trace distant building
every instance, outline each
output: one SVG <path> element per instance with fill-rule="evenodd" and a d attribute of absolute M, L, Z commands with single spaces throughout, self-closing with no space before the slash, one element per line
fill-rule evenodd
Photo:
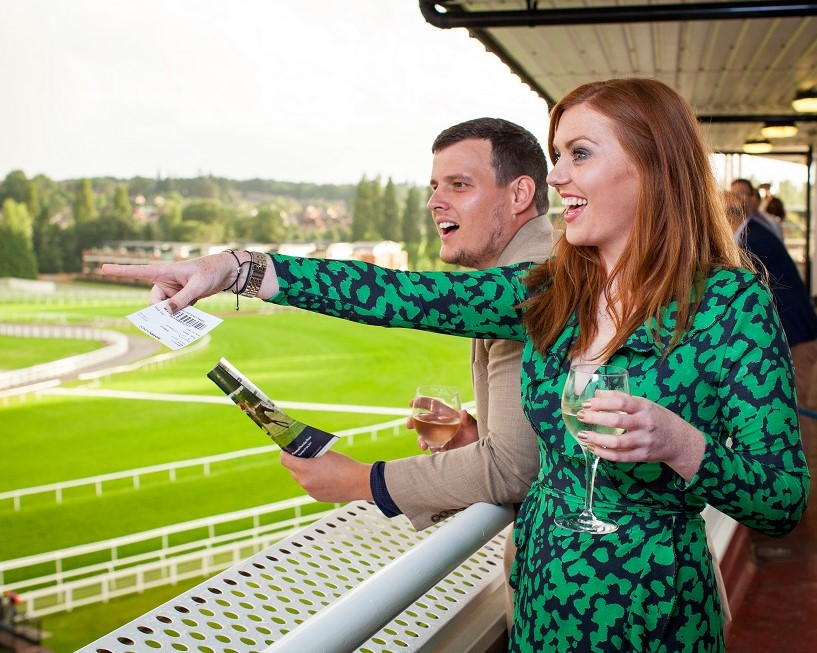
<path fill-rule="evenodd" d="M 370 242 L 364 241 L 352 243 L 343 242 L 333 243 L 284 243 L 280 244 L 260 243 L 218 243 L 204 244 L 158 241 L 112 241 L 100 247 L 84 250 L 82 254 L 82 277 L 93 280 L 112 280 L 101 273 L 101 267 L 103 263 L 138 264 L 169 263 L 221 252 L 229 248 L 273 252 L 295 256 L 344 260 L 359 260 L 390 268 L 405 270 L 408 264 L 408 255 L 399 243 L 391 241 Z M 130 282 L 138 285 L 138 279 Z"/>
<path fill-rule="evenodd" d="M 197 244 L 177 242 L 149 241 L 112 241 L 98 247 L 82 251 L 82 277 L 90 279 L 111 281 L 110 277 L 105 277 L 101 272 L 101 266 L 105 263 L 134 264 L 148 264 L 179 261 L 225 250 L 230 245 L 218 244 Z M 136 279 L 131 283 L 139 283 Z"/>
<path fill-rule="evenodd" d="M 408 255 L 399 243 L 392 241 L 371 242 L 367 241 L 352 242 L 339 242 L 328 244 L 320 254 L 321 258 L 340 260 L 359 260 L 394 269 L 406 270 L 408 266 Z M 288 253 L 279 248 L 279 253 Z"/>

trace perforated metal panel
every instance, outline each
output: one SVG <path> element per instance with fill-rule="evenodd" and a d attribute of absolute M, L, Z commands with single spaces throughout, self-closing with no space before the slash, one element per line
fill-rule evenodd
<path fill-rule="evenodd" d="M 82 649 L 83 653 L 140 653 L 151 650 L 215 653 L 263 651 L 334 600 L 358 585 L 429 535 L 434 529 L 417 533 L 404 517 L 386 520 L 372 503 L 355 502 L 322 519 L 294 535 L 218 575 Z M 408 651 L 420 648 L 475 595 L 502 576 L 502 552 L 504 537 L 501 533 L 359 648 L 363 653 Z"/>

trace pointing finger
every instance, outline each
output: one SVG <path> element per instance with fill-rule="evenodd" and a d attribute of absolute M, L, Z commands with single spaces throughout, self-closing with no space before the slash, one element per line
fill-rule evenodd
<path fill-rule="evenodd" d="M 131 265 L 111 264 L 105 263 L 100 270 L 105 274 L 110 276 L 119 277 L 137 278 L 142 279 L 155 280 L 159 277 L 162 266 L 150 265 Z"/>

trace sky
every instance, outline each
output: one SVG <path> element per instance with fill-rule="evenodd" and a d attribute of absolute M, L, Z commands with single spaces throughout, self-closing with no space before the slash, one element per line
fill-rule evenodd
<path fill-rule="evenodd" d="M 261 178 L 322 183 L 356 183 L 364 176 L 426 185 L 431 167 L 430 145 L 439 131 L 460 121 L 482 116 L 502 117 L 528 128 L 544 143 L 547 135 L 547 105 L 465 30 L 442 30 L 425 23 L 416 0 L 29 0 L 0 0 L 0 83 L 5 90 L 0 105 L 0 180 L 11 170 L 21 169 L 30 177 L 40 173 L 55 179 L 101 176 L 186 177 L 209 174 L 237 179 Z"/>
<path fill-rule="evenodd" d="M 23 170 L 30 178 L 41 173 L 58 180 L 100 176 L 190 177 L 209 174 L 237 179 L 262 178 L 301 182 L 355 184 L 363 177 L 426 185 L 431 167 L 430 145 L 439 132 L 452 124 L 481 116 L 502 117 L 524 126 L 545 144 L 548 124 L 546 103 L 463 29 L 441 30 L 426 23 L 415 0 L 0 0 L 0 180 L 13 170 Z M 777 183 L 784 178 L 805 179 L 805 166 L 778 166 L 746 157 L 741 173 Z"/>

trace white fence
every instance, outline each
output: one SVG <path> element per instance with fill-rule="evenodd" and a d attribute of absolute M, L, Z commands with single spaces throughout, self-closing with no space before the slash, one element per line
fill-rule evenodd
<path fill-rule="evenodd" d="M 0 324 L 0 336 L 94 340 L 107 343 L 107 345 L 94 351 L 65 358 L 47 363 L 0 373 L 0 389 L 34 383 L 75 372 L 80 369 L 105 362 L 125 354 L 128 350 L 128 338 L 124 334 L 114 331 L 82 327 L 39 325 L 20 325 Z"/>
<path fill-rule="evenodd" d="M 102 541 L 0 562 L 0 592 L 10 589 L 24 595 L 27 615 L 37 617 L 164 584 L 174 583 L 187 578 L 209 574 L 233 564 L 304 527 L 325 515 L 325 510 L 303 514 L 304 506 L 319 506 L 312 498 L 305 496 L 256 507 L 209 517 Z"/>
<path fill-rule="evenodd" d="M 180 461 L 149 466 L 83 478 L 0 492 L 0 508 L 3 501 L 11 501 L 15 511 L 20 511 L 23 497 L 53 493 L 56 503 L 61 504 L 66 490 L 85 487 L 93 487 L 96 496 L 102 496 L 105 484 L 121 480 L 129 480 L 134 489 L 139 489 L 142 479 L 148 475 L 166 474 L 171 482 L 176 481 L 176 471 L 192 467 L 201 467 L 204 476 L 208 476 L 213 466 L 221 462 L 271 453 L 280 449 L 273 445 Z"/>
<path fill-rule="evenodd" d="M 96 496 L 102 496 L 105 484 L 116 481 L 129 480 L 135 490 L 140 487 L 140 479 L 153 474 L 167 474 L 171 482 L 176 480 L 176 472 L 181 469 L 201 466 L 203 475 L 209 475 L 213 466 L 226 461 L 263 455 L 269 455 L 280 450 L 276 445 L 264 446 L 192 459 L 167 463 L 89 477 L 0 492 L 0 509 L 3 502 L 12 502 L 15 512 L 22 508 L 22 497 L 53 493 L 56 503 L 62 503 L 65 490 L 85 487 L 94 489 Z M 395 436 L 405 424 L 405 417 L 382 423 L 340 431 L 335 435 L 347 439 L 351 445 L 356 436 L 367 435 L 373 440 L 377 439 L 380 433 L 388 431 Z M 216 398 L 219 402 L 223 400 L 229 402 L 227 398 Z"/>
<path fill-rule="evenodd" d="M 68 289 L 64 287 L 58 287 L 54 284 L 37 286 L 33 289 L 17 282 L 13 284 L 0 283 L 0 303 L 7 304 L 31 304 L 43 306 L 100 306 L 130 303 L 141 300 L 147 301 L 149 288 L 144 287 L 123 290 L 121 286 L 111 290 L 97 289 Z"/>

